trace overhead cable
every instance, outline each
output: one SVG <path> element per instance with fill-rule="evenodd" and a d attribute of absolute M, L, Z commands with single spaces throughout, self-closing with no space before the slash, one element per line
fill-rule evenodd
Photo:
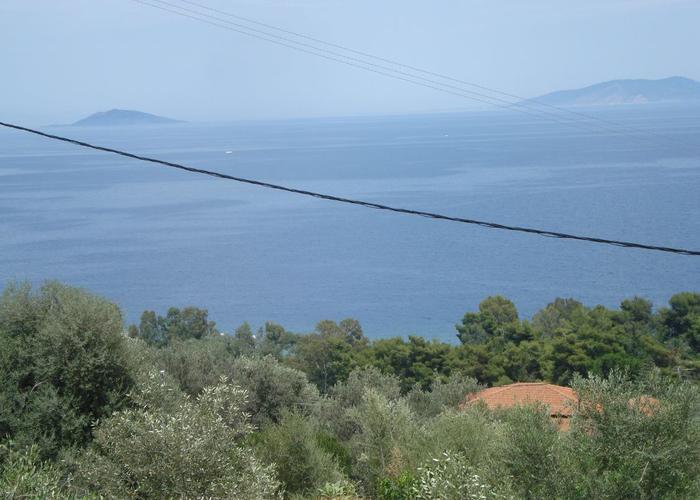
<path fill-rule="evenodd" d="M 347 47 L 257 21 L 186 0 L 179 1 L 208 11 L 250 23 L 317 43 L 412 71 L 483 90 L 503 97 L 498 97 L 418 75 L 320 47 L 222 18 L 163 0 L 132 0 L 135 2 L 224 29 L 232 31 L 336 62 L 439 91 L 511 111 L 546 119 L 568 126 L 591 132 L 605 132 L 617 134 L 626 134 L 630 132 L 664 140 L 664 146 L 668 146 L 671 142 L 678 144 L 675 140 L 638 127 L 633 127 L 587 114 L 516 95 L 451 77 L 446 75 L 425 70 Z M 564 116 L 556 112 L 564 113 L 571 116 Z M 519 100 L 514 102 L 505 97 Z"/>
<path fill-rule="evenodd" d="M 171 162 L 118 150 L 44 132 L 15 124 L 0 122 L 1 126 L 30 133 L 47 138 L 72 144 L 82 147 L 114 154 L 129 158 L 161 165 L 172 168 L 270 189 L 336 202 L 403 214 L 480 226 L 487 228 L 526 233 L 553 238 L 574 240 L 621 247 L 656 251 L 691 256 L 700 256 L 700 250 L 693 250 L 663 246 L 653 245 L 552 231 L 528 227 L 508 225 L 499 223 L 452 216 L 442 214 L 392 206 L 377 203 L 320 193 L 226 174 L 219 172 L 192 167 L 177 163 Z"/>

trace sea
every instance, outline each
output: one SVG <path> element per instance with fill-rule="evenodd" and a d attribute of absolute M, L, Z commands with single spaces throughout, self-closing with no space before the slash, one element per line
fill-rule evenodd
<path fill-rule="evenodd" d="M 164 314 L 169 306 L 205 307 L 222 332 L 230 332 L 246 320 L 255 328 L 271 320 L 294 332 L 310 332 L 321 319 L 358 318 L 368 338 L 415 335 L 456 343 L 455 325 L 489 295 L 502 295 L 512 300 L 525 319 L 558 297 L 572 297 L 590 306 L 618 307 L 623 299 L 640 295 L 663 308 L 674 293 L 700 290 L 700 258 L 537 236 L 375 210 L 291 194 L 185 172 L 9 130 L 0 130 L 0 287 L 16 281 L 42 282 L 52 279 L 87 289 L 119 304 L 127 324 L 136 322 L 145 309 Z M 557 112 L 558 119 L 508 111 L 450 113 L 129 127 L 43 127 L 44 131 L 186 165 L 332 195 L 486 221 L 606 238 L 700 250 L 700 104 L 647 105 L 576 109 L 597 119 Z"/>

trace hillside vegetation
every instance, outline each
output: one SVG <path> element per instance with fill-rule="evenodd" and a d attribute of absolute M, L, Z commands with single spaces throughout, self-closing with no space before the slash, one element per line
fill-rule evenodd
<path fill-rule="evenodd" d="M 572 299 L 557 299 L 529 320 L 521 320 L 513 303 L 502 297 L 485 298 L 477 311 L 466 313 L 455 329 L 459 344 L 442 343 L 417 337 L 368 340 L 357 320 L 321 321 L 312 333 L 296 334 L 270 322 L 255 332 L 245 322 L 231 335 L 221 335 L 205 310 L 194 307 L 144 312 L 138 325 L 125 328 L 118 306 L 82 290 L 52 282 L 35 291 L 25 284 L 8 285 L 0 299 L 0 491 L 5 498 L 375 498 L 379 499 L 552 498 L 698 498 L 700 494 L 700 390 L 700 293 L 679 293 L 661 310 L 641 298 L 626 299 L 617 310 L 586 306 Z M 485 386 L 540 379 L 572 386 L 581 400 L 568 432 L 559 431 L 543 407 L 533 406 L 492 412 L 479 405 L 458 408 L 465 396 Z"/>

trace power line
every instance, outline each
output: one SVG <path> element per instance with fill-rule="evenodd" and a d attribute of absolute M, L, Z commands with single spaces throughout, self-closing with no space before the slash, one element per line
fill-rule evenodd
<path fill-rule="evenodd" d="M 219 172 L 197 168 L 118 150 L 52 134 L 10 123 L 0 122 L 1 126 L 76 145 L 82 147 L 114 154 L 129 158 L 161 165 L 172 168 L 270 189 L 342 203 L 398 213 L 480 226 L 487 228 L 534 234 L 540 236 L 581 241 L 622 247 L 657 251 L 692 256 L 700 256 L 700 251 L 663 246 L 649 245 L 645 244 L 558 232 L 534 228 L 508 225 L 492 222 L 470 219 L 411 209 L 396 207 L 360 200 L 347 198 L 274 184 L 257 180 L 233 176 Z"/>
<path fill-rule="evenodd" d="M 586 122 L 572 120 L 548 111 L 530 107 L 526 104 L 515 102 L 466 89 L 384 66 L 287 38 L 207 14 L 173 4 L 164 0 L 132 0 L 135 2 L 214 26 L 232 31 L 336 62 L 399 80 L 489 105 L 539 118 L 545 118 L 564 125 L 580 129 L 589 132 L 597 132 L 601 130 L 618 134 L 626 132 Z M 156 2 L 173 8 L 164 7 L 149 2 Z M 205 19 L 191 14 L 202 15 Z"/>
<path fill-rule="evenodd" d="M 424 69 L 387 58 L 375 55 L 343 45 L 326 41 L 312 36 L 286 29 L 250 18 L 213 8 L 206 5 L 188 0 L 178 0 L 182 3 L 191 5 L 209 11 L 288 34 L 324 45 L 390 64 L 424 74 L 498 94 L 502 96 L 519 100 L 511 104 L 515 106 L 525 106 L 529 103 L 549 108 L 554 110 L 584 118 L 614 125 L 622 125 L 615 122 L 540 101 L 536 99 L 528 98 L 464 80 L 440 73 Z M 641 129 L 630 128 L 640 132 L 647 132 Z"/>
<path fill-rule="evenodd" d="M 292 45 L 299 42 L 289 41 L 293 44 L 283 42 L 269 37 L 281 38 L 274 35 L 263 36 L 229 26 L 230 21 L 219 21 L 228 24 L 222 24 L 197 17 L 172 9 L 149 3 L 143 0 L 132 0 L 135 2 L 165 11 L 231 31 L 232 31 L 299 51 L 350 66 L 369 71 L 392 78 L 404 81 L 425 87 L 481 102 L 486 104 L 499 106 L 490 101 L 484 100 L 437 86 L 423 83 L 407 78 L 371 68 L 371 63 L 362 62 L 359 64 L 323 54 L 324 50 L 316 48 L 311 50 Z M 510 106 L 500 106 L 506 109 L 511 109 Z M 160 0 L 151 0 L 163 3 L 168 3 Z"/>
<path fill-rule="evenodd" d="M 295 40 L 174 4 L 165 0 L 132 0 L 135 2 L 221 28 L 226 29 L 354 67 L 475 101 L 541 118 L 548 118 L 558 123 L 588 131 L 601 131 L 623 134 L 630 132 L 664 140 L 667 147 L 671 142 L 678 144 L 675 140 L 640 128 L 627 126 L 619 123 L 502 91 L 395 61 L 289 30 L 186 0 L 178 0 L 186 4 L 307 40 L 423 74 L 458 83 L 510 98 L 520 100 L 518 102 L 478 92 L 392 68 Z M 573 117 L 566 117 L 548 110 L 565 113 Z M 609 125 L 616 128 L 605 127 L 590 121 Z M 157 5 L 148 2 L 156 2 L 167 6 Z M 543 106 L 545 110 L 532 105 Z"/>

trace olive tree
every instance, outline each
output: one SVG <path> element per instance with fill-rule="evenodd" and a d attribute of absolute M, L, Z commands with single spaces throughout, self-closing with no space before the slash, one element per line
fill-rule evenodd
<path fill-rule="evenodd" d="M 218 385 L 206 389 L 195 399 L 180 393 L 176 386 L 158 373 L 151 373 L 148 382 L 133 396 L 134 408 L 117 413 L 97 426 L 93 448 L 83 457 L 77 473 L 83 490 L 114 498 L 228 498 L 245 499 L 274 498 L 279 497 L 279 485 L 272 467 L 261 463 L 250 448 L 244 444 L 244 439 L 253 429 L 244 410 L 247 397 L 246 391 L 222 379 Z"/>
<path fill-rule="evenodd" d="M 37 444 L 42 457 L 55 455 L 60 447 L 83 444 L 89 439 L 91 422 L 105 417 L 123 405 L 126 394 L 133 382 L 121 313 L 116 305 L 80 289 L 50 281 L 35 293 L 28 284 L 7 286 L 0 300 L 0 438 L 11 438 L 20 446 Z"/>

